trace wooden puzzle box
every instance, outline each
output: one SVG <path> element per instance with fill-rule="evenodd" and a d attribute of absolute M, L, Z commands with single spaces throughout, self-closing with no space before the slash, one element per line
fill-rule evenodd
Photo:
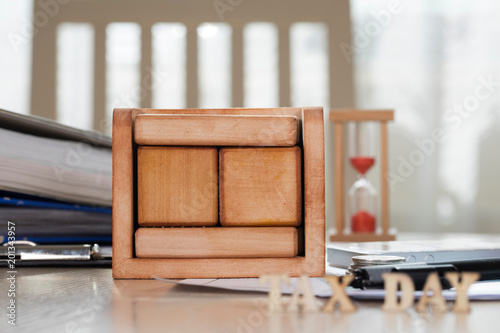
<path fill-rule="evenodd" d="M 113 277 L 122 279 L 177 278 L 216 278 L 257 277 L 264 274 L 283 273 L 292 276 L 323 276 L 325 267 L 325 182 L 323 109 L 318 107 L 257 109 L 245 108 L 221 109 L 184 109 L 170 110 L 148 109 L 115 109 L 113 119 Z"/>

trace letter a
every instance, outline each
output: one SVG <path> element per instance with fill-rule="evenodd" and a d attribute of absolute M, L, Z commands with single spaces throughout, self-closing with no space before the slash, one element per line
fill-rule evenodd
<path fill-rule="evenodd" d="M 424 286 L 422 296 L 416 306 L 416 310 L 419 312 L 425 312 L 427 308 L 427 305 L 431 305 L 435 311 L 440 312 L 444 312 L 448 309 L 445 301 L 442 295 L 442 290 L 440 282 L 437 273 L 432 273 L 428 275 L 428 276 Z M 433 295 L 429 297 L 428 293 L 432 291 Z"/>
<path fill-rule="evenodd" d="M 288 312 L 299 312 L 299 306 L 303 307 L 302 308 L 302 312 L 317 312 L 318 308 L 317 304 L 309 283 L 309 279 L 307 275 L 301 275 L 296 284 L 295 289 L 288 307 Z"/>

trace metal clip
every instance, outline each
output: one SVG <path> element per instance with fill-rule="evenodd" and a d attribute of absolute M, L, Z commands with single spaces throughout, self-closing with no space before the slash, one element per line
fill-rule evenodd
<path fill-rule="evenodd" d="M 90 260 L 92 256 L 99 253 L 99 247 L 96 243 L 92 246 L 88 244 L 76 245 L 39 245 L 35 243 L 27 241 L 17 241 L 13 242 L 5 243 L 0 248 L 0 260 L 6 260 L 9 254 L 8 247 L 15 247 L 15 255 L 16 259 L 25 260 Z"/>

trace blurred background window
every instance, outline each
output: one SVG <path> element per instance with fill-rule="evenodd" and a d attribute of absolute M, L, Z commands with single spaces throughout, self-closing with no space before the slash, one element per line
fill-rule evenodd
<path fill-rule="evenodd" d="M 93 26 L 87 23 L 64 23 L 58 26 L 57 33 L 57 118 L 61 123 L 74 126 L 85 129 L 91 129 L 93 124 L 93 73 L 94 45 L 94 33 Z"/>
<path fill-rule="evenodd" d="M 247 24 L 244 31 L 244 107 L 260 107 L 279 106 L 278 52 L 278 31 L 276 26 L 271 23 L 258 22 Z"/>
<path fill-rule="evenodd" d="M 122 107 L 140 107 L 142 92 L 141 80 L 139 71 L 139 67 L 141 59 L 141 28 L 137 23 L 112 23 L 107 25 L 106 30 L 106 112 L 109 118 L 111 118 L 113 108 Z"/>
<path fill-rule="evenodd" d="M 500 210 L 498 206 L 500 195 L 500 182 L 497 173 L 500 168 L 500 154 L 497 146 L 500 141 L 500 27 L 500 2 L 492 0 L 478 2 L 462 1 L 401 1 L 396 9 L 390 8 L 391 1 L 353 0 L 351 4 L 353 53 L 356 99 L 357 106 L 363 108 L 396 108 L 396 122 L 390 126 L 390 169 L 394 174 L 391 196 L 391 216 L 395 226 L 401 230 L 424 231 L 460 231 L 499 232 Z"/>
<path fill-rule="evenodd" d="M 186 104 L 186 40 L 186 26 L 180 23 L 158 23 L 152 26 L 152 32 L 153 36 L 152 43 L 153 68 L 154 80 L 151 84 L 153 88 L 153 93 L 152 108 L 185 108 Z"/>
<path fill-rule="evenodd" d="M 197 102 L 199 107 L 225 107 L 234 105 L 234 38 L 242 34 L 243 96 L 240 107 L 274 107 L 280 105 L 281 95 L 279 62 L 281 37 L 289 36 L 290 106 L 315 105 L 330 107 L 329 93 L 336 82 L 351 81 L 329 69 L 329 50 L 342 50 L 346 68 L 353 65 L 355 108 L 395 108 L 397 120 L 390 125 L 391 216 L 393 226 L 401 231 L 500 232 L 500 179 L 497 174 L 500 167 L 500 154 L 497 146 L 500 138 L 500 2 L 493 0 L 474 2 L 459 0 L 420 1 L 350 0 L 351 24 L 336 29 L 351 30 L 351 39 L 336 45 L 328 45 L 332 31 L 323 23 L 297 22 L 290 25 L 286 34 L 273 22 L 251 22 L 237 30 L 226 22 L 205 22 L 189 28 L 180 17 L 178 22 L 157 22 L 148 26 L 129 21 L 106 23 L 102 37 L 98 28 L 86 21 L 60 23 L 56 30 L 56 104 L 51 112 L 63 123 L 85 129 L 94 128 L 110 133 L 110 126 L 98 127 L 101 122 L 109 124 L 113 107 L 142 107 L 149 102 L 153 108 L 187 108 L 189 78 L 187 53 L 192 35 L 197 49 Z M 27 114 L 38 108 L 30 104 L 33 35 L 43 28 L 43 16 L 33 14 L 33 0 L 1 0 L 0 8 L 0 108 Z M 103 40 L 105 51 L 105 113 L 96 116 L 93 84 L 98 40 Z M 151 65 L 141 72 L 141 63 L 149 60 Z"/>
<path fill-rule="evenodd" d="M 222 23 L 203 23 L 197 27 L 198 53 L 198 76 L 199 108 L 205 108 L 226 107 L 230 105 L 232 100 L 231 93 L 231 68 L 232 64 L 231 53 L 231 41 L 232 29 L 228 24 Z"/>

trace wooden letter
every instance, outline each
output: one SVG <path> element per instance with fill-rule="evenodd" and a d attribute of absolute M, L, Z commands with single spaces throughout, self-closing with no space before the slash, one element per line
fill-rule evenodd
<path fill-rule="evenodd" d="M 339 276 L 324 276 L 325 279 L 329 284 L 332 290 L 333 294 L 323 308 L 323 312 L 333 312 L 336 304 L 338 303 L 340 312 L 353 312 L 357 310 L 355 306 L 345 292 L 345 288 L 351 283 L 355 276 L 343 275 L 341 282 Z"/>
<path fill-rule="evenodd" d="M 470 312 L 469 299 L 468 301 L 467 291 L 471 284 L 478 280 L 480 278 L 480 274 L 476 272 L 458 273 L 453 272 L 445 273 L 445 277 L 451 284 L 456 290 L 456 298 L 455 303 L 453 307 L 453 312 Z"/>
<path fill-rule="evenodd" d="M 298 280 L 293 294 L 287 310 L 294 313 L 302 310 L 302 312 L 314 312 L 318 311 L 318 307 L 316 303 L 316 300 L 311 288 L 309 281 L 309 277 L 306 275 L 301 275 Z"/>
<path fill-rule="evenodd" d="M 283 280 L 288 286 L 290 283 L 289 276 L 285 274 L 279 275 L 264 275 L 259 278 L 260 285 L 264 285 L 269 281 L 269 299 L 268 308 L 270 313 L 277 312 L 283 312 L 284 309 L 282 301 L 281 284 Z"/>
<path fill-rule="evenodd" d="M 431 305 L 432 308 L 437 312 L 445 312 L 447 309 L 447 305 L 442 295 L 442 290 L 440 282 L 437 273 L 432 273 L 428 275 L 428 276 L 424 286 L 422 296 L 418 302 L 416 306 L 416 310 L 420 312 L 425 312 L 427 309 L 427 305 Z M 430 292 L 432 292 L 432 296 L 427 295 Z"/>
<path fill-rule="evenodd" d="M 414 300 L 414 293 L 415 289 L 414 284 L 410 277 L 408 275 L 400 273 L 385 273 L 382 275 L 384 282 L 384 288 L 386 293 L 384 303 L 382 309 L 385 311 L 404 311 L 409 308 L 413 304 Z M 397 297 L 398 286 L 402 293 L 399 303 Z"/>

